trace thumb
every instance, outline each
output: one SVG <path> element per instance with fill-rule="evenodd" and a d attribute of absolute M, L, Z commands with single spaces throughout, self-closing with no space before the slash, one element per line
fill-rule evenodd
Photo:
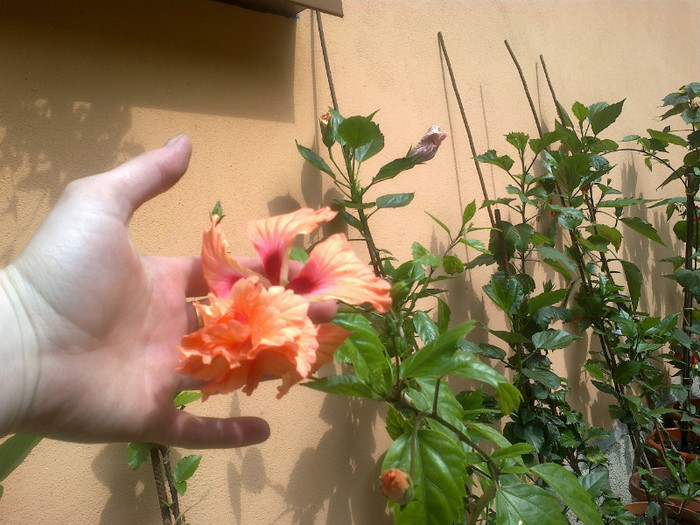
<path fill-rule="evenodd" d="M 263 442 L 269 437 L 270 431 L 268 423 L 263 419 L 255 417 L 242 417 L 222 419 L 212 418 L 204 418 L 179 410 L 174 410 L 171 419 L 156 430 L 156 434 L 150 440 L 154 442 L 187 448 L 231 448 L 251 445 Z"/>
<path fill-rule="evenodd" d="M 119 206 L 119 213 L 126 224 L 134 211 L 145 202 L 172 187 L 184 174 L 188 166 L 192 150 L 192 145 L 188 137 L 184 135 L 178 135 L 170 140 L 165 146 L 144 153 L 110 171 L 97 176 L 101 183 L 105 184 L 116 198 Z"/>

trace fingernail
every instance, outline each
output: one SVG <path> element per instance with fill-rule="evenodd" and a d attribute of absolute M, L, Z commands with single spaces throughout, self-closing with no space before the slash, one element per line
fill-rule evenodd
<path fill-rule="evenodd" d="M 165 145 L 164 147 L 168 147 L 172 145 L 178 141 L 182 136 L 182 134 L 178 134 L 170 139 Z"/>

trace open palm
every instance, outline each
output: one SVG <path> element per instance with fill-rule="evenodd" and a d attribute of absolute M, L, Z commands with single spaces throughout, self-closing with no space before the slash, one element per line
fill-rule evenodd
<path fill-rule="evenodd" d="M 72 441 L 147 441 L 193 447 L 241 446 L 265 440 L 269 431 L 266 422 L 256 418 L 202 419 L 176 409 L 171 402 L 176 391 L 193 385 L 174 371 L 178 358 L 176 347 L 185 333 L 196 328 L 193 310 L 186 306 L 185 298 L 207 293 L 198 257 L 175 258 L 138 256 L 129 239 L 127 226 L 135 208 L 171 187 L 185 173 L 192 147 L 187 137 L 178 137 L 165 147 L 144 154 L 109 172 L 72 182 L 26 249 L 6 271 L 30 323 L 30 343 L 25 344 L 24 395 L 28 406 L 17 428 Z"/>

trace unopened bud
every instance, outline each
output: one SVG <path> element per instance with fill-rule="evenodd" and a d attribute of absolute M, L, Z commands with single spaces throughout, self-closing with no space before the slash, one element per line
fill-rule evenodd
<path fill-rule="evenodd" d="M 413 498 L 413 485 L 410 476 L 401 469 L 393 468 L 383 472 L 381 478 L 381 490 L 386 498 L 394 502 L 404 505 L 410 502 Z"/>
<path fill-rule="evenodd" d="M 411 149 L 408 155 L 409 157 L 417 155 L 419 156 L 419 163 L 425 162 L 433 158 L 436 154 L 441 142 L 446 138 L 447 134 L 446 132 L 440 132 L 438 125 L 433 125 L 430 128 L 417 144 Z"/>
<path fill-rule="evenodd" d="M 322 133 L 325 132 L 330 121 L 331 117 L 330 111 L 325 113 L 319 118 L 319 122 Z"/>

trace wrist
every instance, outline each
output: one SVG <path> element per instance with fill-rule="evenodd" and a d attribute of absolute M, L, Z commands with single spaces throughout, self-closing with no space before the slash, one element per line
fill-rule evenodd
<path fill-rule="evenodd" d="M 0 437 L 12 433 L 20 431 L 23 419 L 29 409 L 38 379 L 38 343 L 24 291 L 27 287 L 21 275 L 12 264 L 0 270 L 0 385 L 3 391 L 3 400 L 0 404 Z"/>

